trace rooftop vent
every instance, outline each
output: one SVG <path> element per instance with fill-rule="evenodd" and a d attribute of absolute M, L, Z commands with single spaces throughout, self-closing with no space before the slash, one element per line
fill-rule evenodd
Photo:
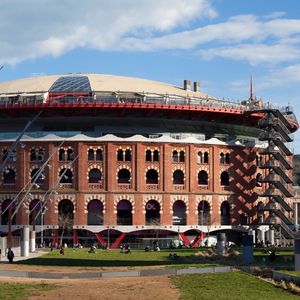
<path fill-rule="evenodd" d="M 200 82 L 194 82 L 194 92 L 200 92 Z"/>
<path fill-rule="evenodd" d="M 191 90 L 191 81 L 189 80 L 184 80 L 184 90 Z"/>

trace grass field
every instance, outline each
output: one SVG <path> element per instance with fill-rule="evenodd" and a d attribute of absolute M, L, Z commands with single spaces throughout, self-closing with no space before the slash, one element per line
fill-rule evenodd
<path fill-rule="evenodd" d="M 290 294 L 279 287 L 258 278 L 242 272 L 232 271 L 228 273 L 202 274 L 197 274 L 176 276 L 172 276 L 171 278 L 173 282 L 178 288 L 182 295 L 181 299 L 188 300 L 209 300 L 213 299 L 224 300 L 255 300 L 278 299 L 282 300 L 295 299 L 299 299 L 299 296 Z"/>
<path fill-rule="evenodd" d="M 96 253 L 88 253 L 88 249 L 65 249 L 66 256 L 59 255 L 59 250 L 55 250 L 47 253 L 40 257 L 14 263 L 23 265 L 40 266 L 65 267 L 80 267 L 87 270 L 96 268 L 107 271 L 111 268 L 125 267 L 129 270 L 133 268 L 146 267 L 184 268 L 193 267 L 202 267 L 226 265 L 237 266 L 243 265 L 242 254 L 242 248 L 235 248 L 225 255 L 217 255 L 211 248 L 204 248 L 167 249 L 163 249 L 159 252 L 146 252 L 143 250 L 131 250 L 133 254 L 126 254 L 120 253 L 120 250 L 101 250 L 95 249 Z M 171 276 L 170 278 L 182 296 L 180 299 L 186 300 L 201 299 L 213 299 L 211 298 L 234 300 L 253 299 L 257 300 L 264 299 L 299 299 L 299 296 L 293 295 L 283 290 L 282 288 L 253 276 L 240 271 L 232 271 L 228 273 L 199 274 Z M 33 294 L 42 289 L 52 289 L 56 286 L 48 285 L 43 286 L 35 285 L 13 285 L 11 288 L 5 289 L 0 285 L 0 299 L 26 299 L 29 294 Z M 269 247 L 268 251 L 276 250 L 276 258 L 273 264 L 280 264 L 285 265 L 290 263 L 283 260 L 283 255 L 288 256 L 293 254 L 293 248 L 282 248 L 270 249 Z M 265 266 L 269 264 L 267 259 L 269 254 L 263 254 L 261 248 L 254 248 L 254 265 Z M 169 258 L 169 253 L 175 253 L 180 257 L 176 259 Z M 265 263 L 262 262 L 262 258 L 266 259 Z M 16 294 L 20 298 L 13 298 Z"/>
<path fill-rule="evenodd" d="M 3 300 L 23 299 L 27 299 L 30 296 L 38 296 L 40 291 L 48 291 L 56 288 L 56 286 L 52 284 L 40 283 L 42 284 L 24 284 L 4 283 L 0 283 L 0 299 Z"/>
<path fill-rule="evenodd" d="M 184 268 L 187 267 L 200 267 L 228 265 L 231 266 L 241 266 L 246 265 L 243 261 L 242 248 L 234 248 L 225 255 L 218 255 L 210 248 L 201 247 L 203 248 L 164 249 L 158 252 L 146 252 L 143 250 L 131 250 L 132 254 L 120 253 L 120 250 L 102 250 L 96 249 L 96 253 L 88 253 L 88 249 L 77 249 L 74 251 L 70 248 L 65 249 L 65 256 L 59 255 L 59 250 L 55 250 L 40 257 L 18 262 L 21 264 L 47 266 L 90 267 L 99 267 L 103 268 L 120 267 L 147 267 L 160 266 Z M 282 256 L 291 256 L 293 253 L 293 248 L 269 248 L 268 251 L 276 250 L 276 260 L 271 264 L 290 265 L 294 263 L 291 260 L 285 261 Z M 269 254 L 262 254 L 262 248 L 254 248 L 254 264 L 260 266 L 266 266 L 270 265 L 268 258 Z M 181 258 L 173 259 L 169 258 L 169 253 L 175 253 Z"/>

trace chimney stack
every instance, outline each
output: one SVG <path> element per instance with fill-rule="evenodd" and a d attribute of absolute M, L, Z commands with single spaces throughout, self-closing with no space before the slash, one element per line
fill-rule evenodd
<path fill-rule="evenodd" d="M 184 90 L 191 90 L 191 81 L 189 80 L 184 80 Z"/>
<path fill-rule="evenodd" d="M 194 92 L 200 92 L 200 82 L 194 82 Z"/>

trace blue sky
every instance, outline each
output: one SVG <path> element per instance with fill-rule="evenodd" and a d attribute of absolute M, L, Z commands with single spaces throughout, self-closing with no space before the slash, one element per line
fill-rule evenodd
<path fill-rule="evenodd" d="M 31 76 L 34 72 L 48 75 L 75 72 L 120 75 L 155 80 L 182 86 L 183 80 L 200 81 L 201 91 L 216 97 L 234 100 L 246 100 L 250 94 L 250 72 L 253 71 L 254 94 L 265 102 L 277 103 L 281 106 L 292 105 L 296 115 L 300 120 L 300 105 L 299 101 L 300 89 L 300 0 L 283 0 L 264 1 L 252 0 L 155 0 L 148 1 L 138 0 L 88 0 L 84 1 L 72 0 L 0 0 L 0 66 L 5 66 L 0 73 L 0 82 Z M 295 154 L 300 154 L 300 130 L 295 135 L 294 150 Z"/>

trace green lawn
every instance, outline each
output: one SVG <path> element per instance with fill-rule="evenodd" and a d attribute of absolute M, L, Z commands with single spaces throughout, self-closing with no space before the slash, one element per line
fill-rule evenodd
<path fill-rule="evenodd" d="M 120 253 L 120 250 L 102 250 L 96 249 L 96 253 L 88 253 L 89 249 L 77 249 L 74 251 L 71 249 L 65 249 L 65 255 L 59 255 L 59 250 L 55 250 L 47 253 L 39 257 L 22 261 L 15 263 L 26 265 L 53 266 L 84 267 L 103 267 L 107 268 L 116 267 L 136 267 L 159 266 L 167 266 L 172 267 L 177 266 L 181 268 L 192 266 L 196 266 L 198 267 L 217 266 L 218 264 L 205 261 L 195 261 L 191 260 L 199 250 L 195 248 L 187 248 L 185 249 L 177 249 L 170 251 L 170 249 L 164 249 L 158 252 L 150 251 L 152 252 L 146 252 L 143 250 L 131 250 L 132 254 Z M 180 257 L 176 259 L 169 259 L 169 253 L 175 253 Z"/>
<path fill-rule="evenodd" d="M 199 267 L 228 265 L 231 266 L 239 266 L 246 265 L 243 261 L 242 248 L 234 248 L 229 254 L 222 256 L 215 253 L 209 248 L 200 248 L 168 249 L 163 249 L 158 252 L 146 252 L 143 250 L 131 250 L 132 254 L 120 253 L 120 250 L 106 250 L 96 249 L 96 253 L 88 253 L 88 249 L 77 249 L 74 251 L 70 248 L 65 249 L 65 256 L 59 255 L 59 250 L 55 250 L 51 252 L 47 253 L 40 257 L 18 262 L 18 264 L 52 266 L 85 267 L 99 267 L 103 268 L 120 267 L 131 267 L 164 266 L 171 268 Z M 275 248 L 277 259 L 271 264 L 290 265 L 294 263 L 290 261 L 285 262 L 281 255 L 293 255 L 293 248 Z M 262 248 L 254 248 L 254 265 L 262 266 L 266 266 L 270 265 L 268 258 L 269 254 L 262 254 Z M 175 253 L 181 257 L 177 259 L 169 259 L 169 253 Z M 269 248 L 268 251 L 273 251 L 273 248 Z M 265 257 L 265 262 L 262 261 Z"/>
<path fill-rule="evenodd" d="M 24 284 L 4 283 L 0 283 L 0 299 L 3 300 L 23 299 L 27 299 L 30 296 L 37 296 L 39 295 L 39 291 L 47 291 L 52 290 L 56 288 L 56 286 L 52 284 L 47 284 L 43 283 L 39 284 Z"/>
<path fill-rule="evenodd" d="M 255 300 L 278 299 L 282 300 L 291 299 L 299 299 L 299 296 L 291 295 L 280 288 L 270 283 L 242 272 L 232 271 L 228 273 L 198 274 L 175 276 L 170 277 L 179 290 L 182 296 L 180 299 L 189 300 L 207 300 L 215 299 L 222 300 Z"/>

